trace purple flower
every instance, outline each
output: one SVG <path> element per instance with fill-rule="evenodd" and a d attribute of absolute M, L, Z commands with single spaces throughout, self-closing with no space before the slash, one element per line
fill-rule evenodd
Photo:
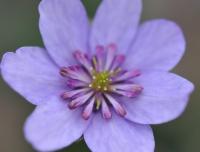
<path fill-rule="evenodd" d="M 181 58 L 185 49 L 185 40 L 181 30 L 176 24 L 170 21 L 161 19 L 146 22 L 139 26 L 139 21 L 142 7 L 141 0 L 106 0 L 102 1 L 91 27 L 83 6 L 80 0 L 43 0 L 39 6 L 40 18 L 40 29 L 44 42 L 46 48 L 32 47 L 24 47 L 19 49 L 14 53 L 9 52 L 4 55 L 1 64 L 1 72 L 4 79 L 11 87 L 24 97 L 31 103 L 37 106 L 35 110 L 25 124 L 24 132 L 27 140 L 39 151 L 52 151 L 63 148 L 71 144 L 83 135 L 85 140 L 92 152 L 154 152 L 154 139 L 152 131 L 149 125 L 167 122 L 176 118 L 182 113 L 187 104 L 189 96 L 193 89 L 193 84 L 181 77 L 169 72 L 178 62 Z"/>

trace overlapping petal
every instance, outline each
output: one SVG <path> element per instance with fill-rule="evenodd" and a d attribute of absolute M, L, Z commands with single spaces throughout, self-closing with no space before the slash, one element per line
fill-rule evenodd
<path fill-rule="evenodd" d="M 167 122 L 176 118 L 183 112 L 188 102 L 189 97 L 194 88 L 193 84 L 185 79 L 181 77 L 171 73 L 165 72 L 155 72 L 151 71 L 153 72 L 142 72 L 144 73 L 140 77 L 136 78 L 135 83 L 143 85 L 144 89 L 141 95 L 134 99 L 124 99 L 124 102 L 127 112 L 126 118 L 135 122 L 143 124 L 158 124 L 162 123 Z"/>
<path fill-rule="evenodd" d="M 147 125 L 141 125 L 130 122 L 118 116 L 114 115 L 113 115 L 112 119 L 108 120 L 102 119 L 101 115 L 97 114 L 84 134 L 84 137 L 87 144 L 91 150 L 91 151 L 96 152 L 134 152 L 153 152 L 154 150 L 154 139 L 153 134 L 151 128 Z"/>
<path fill-rule="evenodd" d="M 80 117 L 81 113 L 80 109 L 73 111 L 69 109 L 68 110 L 67 104 L 62 101 L 61 102 L 59 98 L 52 98 L 46 103 L 37 107 L 35 111 L 32 114 L 27 120 L 25 124 L 25 128 L 24 129 L 26 138 L 37 150 L 42 151 L 54 151 L 65 147 L 71 144 L 80 138 L 87 127 L 90 121 L 86 121 L 81 118 L 83 117 Z"/>
<path fill-rule="evenodd" d="M 162 20 L 155 20 L 146 22 L 140 27 L 138 32 L 134 43 L 130 50 L 127 52 L 127 56 L 126 65 L 132 68 L 147 69 L 165 70 L 167 71 L 172 69 L 179 61 L 183 55 L 185 50 L 185 41 L 184 36 L 181 29 L 173 22 L 166 20 L 160 19 Z"/>
<path fill-rule="evenodd" d="M 60 77 L 58 68 L 53 62 L 50 58 L 45 50 L 41 48 L 35 47 L 24 47 L 19 49 L 14 53 L 9 52 L 5 54 L 4 55 L 1 62 L 1 74 L 4 80 L 16 91 L 24 97 L 30 102 L 37 105 L 41 104 L 41 103 L 46 101 L 49 97 L 54 96 L 59 96 L 59 95 L 64 89 L 65 85 L 63 79 Z"/>
<path fill-rule="evenodd" d="M 40 15 L 40 29 L 43 39 L 46 48 L 51 56 L 55 61 L 58 65 L 63 66 L 69 65 L 69 63 L 73 63 L 72 54 L 72 52 L 78 49 L 80 49 L 83 51 L 88 51 L 88 39 L 89 25 L 88 20 L 85 9 L 84 8 L 80 0 L 42 0 L 39 7 Z"/>
<path fill-rule="evenodd" d="M 90 44 L 93 51 L 97 44 L 98 45 L 107 45 L 110 43 L 115 43 L 118 45 L 119 51 L 124 52 L 128 49 L 136 33 L 139 21 L 142 7 L 141 0 L 103 0 L 97 12 L 92 25 L 92 30 L 90 40 Z"/>

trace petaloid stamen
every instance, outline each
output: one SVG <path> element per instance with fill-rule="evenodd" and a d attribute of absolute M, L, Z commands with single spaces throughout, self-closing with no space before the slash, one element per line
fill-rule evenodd
<path fill-rule="evenodd" d="M 89 71 L 87 72 L 91 72 L 91 71 L 93 68 L 87 55 L 83 53 L 80 51 L 75 51 L 74 54 L 75 59 L 81 64 Z"/>
<path fill-rule="evenodd" d="M 122 81 L 132 79 L 141 75 L 141 72 L 138 70 L 131 70 L 133 71 L 128 71 L 124 73 L 125 74 L 118 76 L 120 77 L 116 77 L 115 81 Z"/>
<path fill-rule="evenodd" d="M 105 68 L 106 71 L 110 69 L 108 68 L 110 68 L 115 57 L 116 49 L 117 51 L 117 46 L 114 44 L 110 44 L 109 46 L 108 44 L 107 51 L 107 55 L 106 59 Z"/>
<path fill-rule="evenodd" d="M 116 69 L 121 65 L 122 65 L 125 60 L 125 56 L 123 55 L 117 55 L 114 60 L 113 63 L 113 64 L 110 70 L 112 71 Z"/>
<path fill-rule="evenodd" d="M 96 71 L 103 71 L 104 66 L 103 62 L 104 62 L 105 51 L 103 46 L 97 46 L 96 49 L 96 54 L 98 65 L 98 70 Z"/>
<path fill-rule="evenodd" d="M 87 83 L 90 82 L 90 78 L 84 71 L 80 66 L 71 66 L 69 67 L 65 67 L 61 68 L 60 73 L 63 77 L 67 77 L 71 79 L 79 80 Z"/>
<path fill-rule="evenodd" d="M 106 94 L 106 98 L 107 98 L 114 108 L 114 109 L 120 116 L 124 117 L 126 115 L 126 111 L 125 110 L 122 106 L 122 105 L 117 102 L 115 98 L 114 98 L 110 95 Z"/>
<path fill-rule="evenodd" d="M 78 97 L 70 102 L 69 104 L 69 108 L 72 109 L 74 109 L 82 105 L 87 102 L 88 99 L 92 96 L 93 92 L 89 92 L 89 93 L 83 95 L 79 97 Z"/>
<path fill-rule="evenodd" d="M 82 114 L 82 117 L 86 120 L 88 120 L 93 111 L 95 101 L 95 97 L 94 96 L 86 106 Z"/>
<path fill-rule="evenodd" d="M 88 91 L 90 90 L 87 88 L 83 88 L 81 89 L 74 90 L 68 91 L 67 91 L 61 94 L 61 97 L 66 100 L 67 99 L 68 99 L 72 98 L 81 94 L 83 94 Z"/>
<path fill-rule="evenodd" d="M 67 79 L 67 86 L 70 88 L 76 88 L 83 87 L 87 85 L 87 83 L 85 83 L 85 82 L 73 79 L 69 79 L 68 81 Z"/>
<path fill-rule="evenodd" d="M 108 119 L 110 119 L 112 116 L 112 114 L 107 103 L 106 102 L 104 98 L 102 98 L 102 112 L 103 118 Z"/>

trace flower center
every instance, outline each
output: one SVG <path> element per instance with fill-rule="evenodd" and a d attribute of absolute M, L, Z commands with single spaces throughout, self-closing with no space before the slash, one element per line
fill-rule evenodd
<path fill-rule="evenodd" d="M 101 111 L 103 118 L 108 119 L 112 117 L 112 108 L 119 116 L 123 117 L 126 115 L 126 111 L 120 97 L 123 96 L 129 98 L 133 98 L 138 96 L 142 92 L 143 88 L 142 86 L 134 82 L 134 78 L 140 76 L 140 71 L 136 69 L 130 70 L 125 69 L 121 68 L 121 66 L 125 60 L 125 56 L 121 54 L 116 54 L 117 48 L 115 44 L 111 44 L 105 47 L 103 46 L 96 46 L 96 52 L 93 56 L 89 56 L 86 54 L 78 50 L 74 52 L 74 57 L 77 61 L 77 65 L 66 67 L 61 68 L 60 73 L 62 76 L 66 78 L 67 86 L 68 86 L 66 91 L 62 93 L 61 97 L 65 100 L 69 101 L 68 105 L 71 110 L 75 109 L 79 107 L 83 107 L 82 117 L 87 120 L 91 115 L 95 111 Z"/>
<path fill-rule="evenodd" d="M 92 79 L 93 79 L 91 84 L 88 86 L 94 89 L 95 91 L 104 92 L 108 91 L 109 89 L 110 79 L 110 75 L 108 71 L 102 71 L 104 72 L 101 72 L 97 73 L 99 72 L 94 72 L 93 77 L 92 75 Z"/>

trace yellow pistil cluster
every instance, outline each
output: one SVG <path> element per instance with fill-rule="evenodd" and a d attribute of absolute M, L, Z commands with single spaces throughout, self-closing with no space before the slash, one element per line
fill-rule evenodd
<path fill-rule="evenodd" d="M 92 82 L 89 86 L 90 87 L 97 91 L 104 92 L 108 91 L 109 89 L 110 80 L 109 79 L 110 77 L 109 72 L 105 71 L 101 72 L 94 72 L 93 74 L 93 78 L 92 76 L 93 81 Z"/>

